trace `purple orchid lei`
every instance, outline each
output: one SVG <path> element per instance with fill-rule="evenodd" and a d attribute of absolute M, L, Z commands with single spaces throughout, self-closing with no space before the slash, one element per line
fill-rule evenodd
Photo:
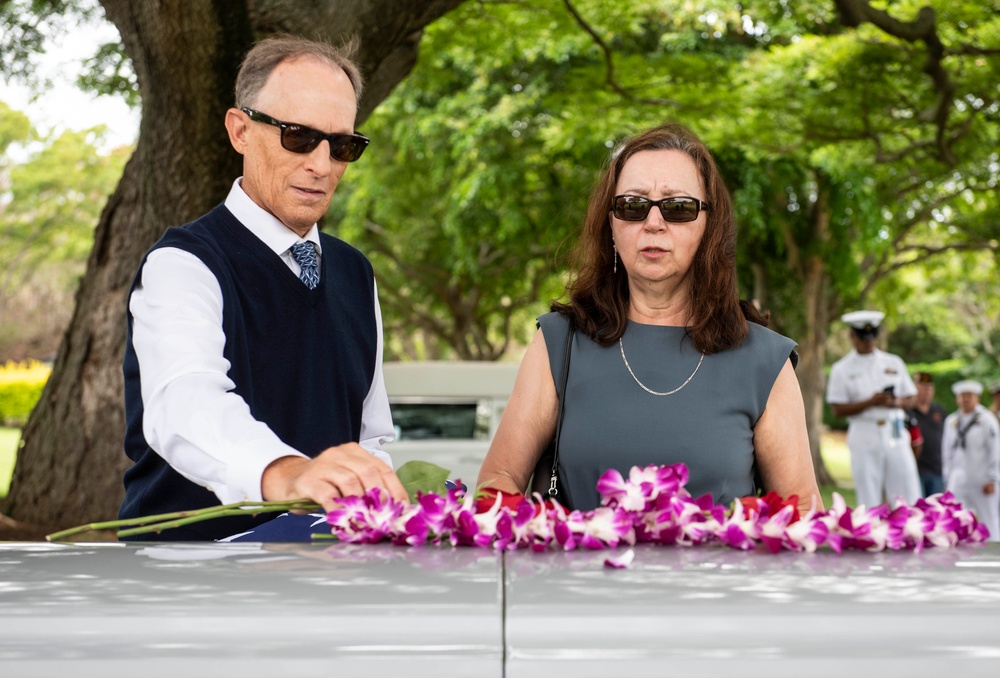
<path fill-rule="evenodd" d="M 333 535 L 344 542 L 371 543 L 386 541 L 403 545 L 446 544 L 510 550 L 517 549 L 546 550 L 605 549 L 642 543 L 687 546 L 719 544 L 742 550 L 761 548 L 774 553 L 784 550 L 812 552 L 825 545 L 839 554 L 845 550 L 921 550 L 927 547 L 947 547 L 984 541 L 990 536 L 986 527 L 950 493 L 937 494 L 908 505 L 900 500 L 895 506 L 881 505 L 869 509 L 848 507 L 840 495 L 835 493 L 832 509 L 812 512 L 794 521 L 795 506 L 787 505 L 772 514 L 767 502 L 734 502 L 730 510 L 713 503 L 710 494 L 694 499 L 685 488 L 689 475 L 685 464 L 661 466 L 633 467 L 627 480 L 616 470 L 606 471 L 597 484 L 603 505 L 591 511 L 569 511 L 557 504 L 544 504 L 540 495 L 520 501 L 514 510 L 501 505 L 500 496 L 489 510 L 477 513 L 474 494 L 455 489 L 443 494 L 422 494 L 410 505 L 392 499 L 383 491 L 375 488 L 362 496 L 342 499 L 343 507 L 326 515 Z M 627 567 L 632 557 L 628 554 L 605 563 L 612 567 Z"/>

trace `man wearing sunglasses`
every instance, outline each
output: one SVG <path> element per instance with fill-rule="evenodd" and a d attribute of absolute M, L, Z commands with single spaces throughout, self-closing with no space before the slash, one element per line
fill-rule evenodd
<path fill-rule="evenodd" d="M 126 452 L 135 464 L 125 473 L 126 496 L 119 517 L 127 518 L 245 501 L 311 499 L 330 511 L 338 498 L 381 487 L 398 500 L 407 496 L 381 446 L 395 437 L 382 375 L 382 327 L 373 271 L 363 254 L 317 228 L 348 165 L 361 156 L 369 140 L 353 129 L 362 81 L 356 64 L 330 46 L 293 37 L 261 41 L 247 54 L 236 81 L 236 105 L 226 113 L 225 126 L 234 149 L 243 156 L 243 177 L 237 178 L 223 204 L 190 224 L 169 230 L 142 261 L 130 294 L 124 373 L 127 417 Z M 250 531 L 272 516 L 264 515 L 212 520 L 160 533 L 163 540 L 210 540 Z"/>
<path fill-rule="evenodd" d="M 847 440 L 857 504 L 871 508 L 884 502 L 894 505 L 898 497 L 911 504 L 921 497 L 921 488 L 904 409 L 912 406 L 917 390 L 901 357 L 877 349 L 877 343 L 884 312 L 858 309 L 840 317 L 850 327 L 853 350 L 833 364 L 828 380 L 826 398 L 834 415 L 848 420 Z"/>

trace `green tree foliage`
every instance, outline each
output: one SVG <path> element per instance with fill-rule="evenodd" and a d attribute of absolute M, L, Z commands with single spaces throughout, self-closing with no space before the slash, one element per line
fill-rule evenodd
<path fill-rule="evenodd" d="M 120 148 L 104 154 L 98 150 L 106 129 L 101 126 L 83 131 L 66 131 L 53 138 L 40 139 L 40 148 L 32 152 L 28 159 L 9 169 L 9 199 L 2 207 L 3 227 L 0 237 L 0 259 L 4 273 L 2 289 L 8 291 L 29 281 L 38 269 L 45 269 L 48 277 L 56 270 L 73 287 L 92 244 L 93 229 L 108 194 L 120 177 L 129 148 Z"/>
<path fill-rule="evenodd" d="M 84 0 L 0 0 L 0 75 L 17 77 L 27 83 L 40 87 L 46 85 L 37 79 L 34 68 L 35 55 L 45 51 L 46 41 L 65 35 L 84 21 L 95 16 L 98 10 L 95 2 Z"/>
<path fill-rule="evenodd" d="M 839 313 L 866 303 L 886 309 L 892 326 L 908 295 L 902 272 L 932 265 L 945 252 L 996 249 L 1000 17 L 984 3 L 925 0 L 894 2 L 883 11 L 862 0 L 783 2 L 756 0 L 745 3 L 664 1 L 535 0 L 526 3 L 470 2 L 429 29 L 419 67 L 369 121 L 375 162 L 354 175 L 354 191 L 342 232 L 373 255 L 394 336 L 431 335 L 463 357 L 494 357 L 510 339 L 510 328 L 530 328 L 530 318 L 553 297 L 541 297 L 517 320 L 518 303 L 545 289 L 538 274 L 552 272 L 546 284 L 557 290 L 562 282 L 551 256 L 572 239 L 584 213 L 587 188 L 619 138 L 668 119 L 686 123 L 710 144 L 733 191 L 739 220 L 741 288 L 772 312 L 773 326 L 800 341 L 800 373 L 817 461 L 828 333 Z"/>
<path fill-rule="evenodd" d="M 509 312 L 536 290 L 539 270 L 551 270 L 552 253 L 581 219 L 587 186 L 617 138 L 671 118 L 689 124 L 715 148 L 735 196 L 741 230 L 741 269 L 745 296 L 755 296 L 774 312 L 775 326 L 797 337 L 869 297 L 877 281 L 944 249 L 989 247 L 996 158 L 996 17 L 978 3 L 939 3 L 937 29 L 951 69 L 931 78 L 924 42 L 893 36 L 869 22 L 846 31 L 835 4 L 826 2 L 776 3 L 601 2 L 540 0 L 530 3 L 471 3 L 430 28 L 419 68 L 369 122 L 376 162 L 354 175 L 356 194 L 344 233 L 384 259 L 385 295 L 394 327 L 432 333 L 464 356 L 494 356 Z M 894 3 L 893 15 L 905 29 L 927 3 Z M 494 336 L 487 351 L 468 349 L 473 326 L 479 336 Z M 820 294 L 821 316 L 812 315 L 802 301 L 807 294 Z M 943 116 L 942 82 L 955 97 Z M 498 256 L 511 264 L 488 270 Z"/>
<path fill-rule="evenodd" d="M 79 30 L 81 25 L 91 25 L 103 12 L 96 0 L 0 0 L 0 73 L 8 78 L 15 78 L 41 91 L 50 84 L 40 79 L 35 71 L 36 55 L 45 52 L 48 45 L 59 43 L 62 36 L 74 30 Z M 131 107 L 140 106 L 139 90 L 132 64 L 119 41 L 99 45 L 93 55 L 84 60 L 82 73 L 76 81 L 81 89 L 100 95 L 119 96 Z"/>
<path fill-rule="evenodd" d="M 95 54 L 84 61 L 84 69 L 77 82 L 80 88 L 100 95 L 119 96 L 130 106 L 134 108 L 141 104 L 136 76 L 131 64 L 120 43 L 105 43 L 99 46 Z"/>
<path fill-rule="evenodd" d="M 920 271 L 921 275 L 911 275 L 906 295 L 900 305 L 902 318 L 926 319 L 927 335 L 942 341 L 944 350 L 938 353 L 913 351 L 914 360 L 926 361 L 951 358 L 959 360 L 963 366 L 960 374 L 965 378 L 973 378 L 988 383 L 1000 378 L 1000 297 L 997 293 L 999 263 L 995 254 L 988 252 L 953 251 L 936 257 L 933 264 Z M 895 332 L 891 340 L 896 341 Z"/>
<path fill-rule="evenodd" d="M 467 359 L 497 359 L 512 341 L 525 341 L 532 319 L 560 292 L 556 247 L 577 220 L 589 180 L 607 152 L 608 138 L 596 139 L 587 119 L 563 109 L 566 63 L 578 60 L 590 41 L 566 38 L 566 13 L 548 8 L 539 19 L 514 6 L 473 7 L 440 20 L 425 37 L 421 64 L 365 126 L 376 141 L 352 178 L 353 190 L 342 232 L 371 256 L 379 275 L 380 293 L 391 337 L 418 331 L 430 356 L 448 354 Z M 498 40 L 497 22 L 508 27 L 496 51 L 506 58 L 484 58 L 483 44 Z"/>
<path fill-rule="evenodd" d="M 42 347 L 35 357 L 51 353 L 72 310 L 72 297 L 93 243 L 93 230 L 107 198 L 120 177 L 130 149 L 122 148 L 106 152 L 98 150 L 105 134 L 103 126 L 83 131 L 66 131 L 51 137 L 41 136 L 33 129 L 25 116 L 0 102 L 0 203 L 0 327 L 0 358 L 24 358 L 24 346 Z M 14 150 L 18 151 L 16 159 L 11 157 Z"/>
<path fill-rule="evenodd" d="M 886 33 L 870 23 L 834 36 L 807 36 L 755 58 L 753 69 L 747 71 L 743 90 L 753 112 L 745 122 L 755 133 L 754 147 L 764 155 L 792 158 L 817 174 L 815 184 L 822 185 L 822 176 L 855 195 L 854 204 L 831 210 L 831 228 L 846 229 L 851 248 L 847 259 L 828 259 L 836 293 L 851 304 L 865 297 L 880 277 L 951 247 L 994 247 L 982 218 L 996 208 L 995 185 L 1000 104 L 996 85 L 1000 60 L 1000 18 L 983 3 L 906 2 L 892 4 L 892 14 L 900 21 L 918 21 L 922 8 L 937 7 L 936 29 L 947 71 L 930 78 L 928 71 L 944 66 L 925 53 L 925 45 Z M 929 242 L 935 224 L 946 226 Z"/>
<path fill-rule="evenodd" d="M 411 75 L 365 124 L 375 143 L 349 178 L 353 191 L 339 231 L 370 255 L 378 273 L 389 335 L 424 337 L 430 356 L 449 352 L 461 358 L 496 359 L 515 341 L 525 341 L 533 320 L 563 288 L 562 270 L 573 233 L 583 217 L 589 187 L 618 139 L 640 128 L 666 120 L 677 106 L 697 118 L 704 110 L 702 79 L 725 80 L 732 65 L 725 53 L 742 47 L 719 43 L 705 50 L 696 14 L 688 10 L 689 25 L 681 25 L 670 7 L 658 2 L 619 4 L 584 2 L 573 5 L 551 1 L 530 3 L 477 3 L 467 5 L 431 26 L 424 38 L 421 61 Z M 656 71 L 649 61 L 672 56 L 682 67 Z M 591 27 L 592 17 L 621 30 L 621 35 Z M 677 32 L 665 35 L 664 25 Z"/>
<path fill-rule="evenodd" d="M 12 146 L 16 144 L 22 145 L 33 139 L 34 131 L 27 116 L 20 112 L 12 110 L 0 100 L 0 178 L 5 177 L 12 163 L 8 153 Z M 0 186 L 0 193 L 6 194 L 10 191 L 9 177 Z"/>

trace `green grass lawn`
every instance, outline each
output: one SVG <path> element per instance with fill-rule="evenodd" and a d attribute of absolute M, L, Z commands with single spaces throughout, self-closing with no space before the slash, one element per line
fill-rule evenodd
<path fill-rule="evenodd" d="M 826 508 L 830 508 L 832 504 L 832 495 L 834 491 L 842 495 L 849 506 L 855 506 L 856 500 L 850 468 L 850 459 L 849 452 L 846 442 L 846 433 L 842 432 L 828 432 L 823 435 L 821 444 L 822 454 L 827 469 L 836 481 L 836 486 L 821 486 L 820 491 Z"/>
<path fill-rule="evenodd" d="M 20 429 L 0 427 L 0 498 L 5 498 L 8 492 L 15 461 L 18 444 L 20 440 Z"/>

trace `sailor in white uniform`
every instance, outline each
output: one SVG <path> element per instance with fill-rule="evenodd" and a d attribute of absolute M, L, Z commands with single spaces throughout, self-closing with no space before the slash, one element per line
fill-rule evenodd
<path fill-rule="evenodd" d="M 885 502 L 894 505 L 898 497 L 911 505 L 922 495 L 917 468 L 905 422 L 905 407 L 911 407 L 917 390 L 901 357 L 876 349 L 878 333 L 885 314 L 877 311 L 862 310 L 844 314 L 841 319 L 850 326 L 853 350 L 833 365 L 827 386 L 826 398 L 836 416 L 848 418 L 847 442 L 850 451 L 851 467 L 858 505 L 873 507 Z"/>
<path fill-rule="evenodd" d="M 990 541 L 1000 541 L 1000 506 L 997 499 L 998 485 L 1000 481 L 1000 423 L 979 401 L 983 388 L 978 381 L 967 380 L 955 383 L 952 388 L 960 408 L 945 419 L 942 447 L 942 467 L 946 489 L 952 492 L 965 507 L 974 511 L 977 517 L 990 530 Z"/>

